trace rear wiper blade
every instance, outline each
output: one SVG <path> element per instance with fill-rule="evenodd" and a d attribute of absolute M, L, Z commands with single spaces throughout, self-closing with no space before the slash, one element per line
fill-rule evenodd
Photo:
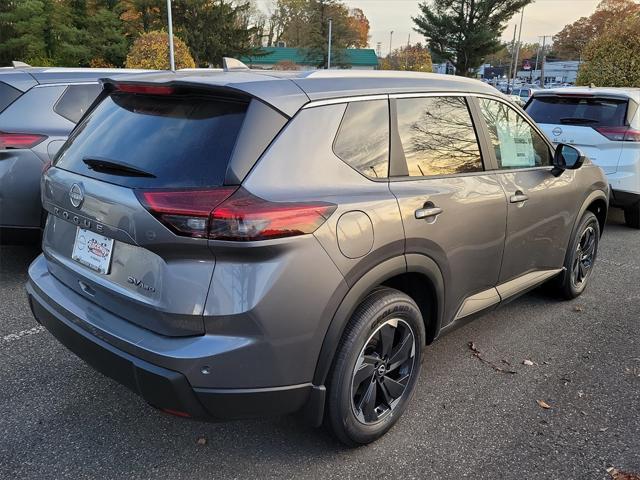
<path fill-rule="evenodd" d="M 104 173 L 116 175 L 138 177 L 142 177 L 155 178 L 156 176 L 150 173 L 127 164 L 107 159 L 95 157 L 92 158 L 86 157 L 82 160 L 90 169 Z"/>
<path fill-rule="evenodd" d="M 599 120 L 592 119 L 588 118 L 570 117 L 566 118 L 561 118 L 560 121 L 563 124 L 580 124 L 595 123 L 599 123 Z"/>

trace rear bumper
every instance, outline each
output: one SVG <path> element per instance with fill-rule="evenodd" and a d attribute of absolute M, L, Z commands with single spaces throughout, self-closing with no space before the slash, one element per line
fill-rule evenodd
<path fill-rule="evenodd" d="M 58 282 L 46 271 L 42 271 L 44 260 L 41 255 L 30 268 L 27 290 L 30 307 L 36 320 L 70 350 L 97 370 L 127 387 L 144 398 L 147 402 L 156 407 L 186 414 L 192 417 L 213 420 L 225 420 L 254 417 L 275 416 L 293 413 L 305 407 L 312 399 L 324 393 L 308 384 L 250 389 L 193 388 L 186 376 L 182 373 L 148 361 L 124 351 L 106 340 L 101 331 L 83 322 L 73 313 L 45 293 L 47 283 Z M 191 359 L 193 369 L 200 365 L 199 359 Z M 58 284 L 57 291 L 66 287 Z M 90 315 L 92 308 L 85 312 Z M 76 294 L 69 290 L 71 296 Z"/>

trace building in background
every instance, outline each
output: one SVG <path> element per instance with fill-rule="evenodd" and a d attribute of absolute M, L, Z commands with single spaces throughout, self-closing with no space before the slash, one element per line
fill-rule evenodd
<path fill-rule="evenodd" d="M 575 84 L 581 61 L 547 61 L 544 66 L 545 84 L 558 83 L 560 84 L 565 83 Z M 536 70 L 522 70 L 517 73 L 517 78 L 527 83 L 537 82 L 540 78 L 541 74 L 540 67 Z"/>
<path fill-rule="evenodd" d="M 270 69 L 286 69 L 297 68 L 301 70 L 313 70 L 318 68 L 317 66 L 321 59 L 309 59 L 302 48 L 274 47 L 261 47 L 263 55 L 255 56 L 244 56 L 239 59 L 251 68 L 272 70 Z M 374 49 L 345 49 L 343 58 L 340 59 L 340 64 L 333 65 L 337 58 L 332 61 L 332 67 L 337 69 L 346 68 L 357 70 L 373 70 L 378 68 L 378 58 Z"/>

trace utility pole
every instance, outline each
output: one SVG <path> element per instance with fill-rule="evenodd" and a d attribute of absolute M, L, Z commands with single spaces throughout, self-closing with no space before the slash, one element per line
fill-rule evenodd
<path fill-rule="evenodd" d="M 536 54 L 535 68 L 532 71 L 531 69 L 530 80 L 530 84 L 533 84 L 533 73 L 538 70 L 538 66 L 539 58 L 541 47 L 539 41 L 538 42 L 538 46 Z M 538 37 L 539 39 L 542 37 Z"/>
<path fill-rule="evenodd" d="M 544 70 L 546 58 L 545 48 L 546 46 L 546 40 L 547 36 L 543 37 L 542 53 L 541 70 L 540 81 L 540 85 L 543 90 L 545 87 L 545 77 Z"/>
<path fill-rule="evenodd" d="M 513 76 L 513 84 L 515 87 L 515 82 L 517 77 L 519 54 L 521 47 L 521 39 L 523 23 L 524 13 L 524 6 L 521 11 L 521 16 L 520 27 L 518 37 L 518 42 L 517 47 L 515 53 L 515 58 Z"/>
<path fill-rule="evenodd" d="M 392 40 L 394 32 L 393 30 L 390 31 L 389 54 L 389 59 L 391 59 L 392 45 Z"/>
<path fill-rule="evenodd" d="M 410 43 L 410 37 L 411 35 L 409 33 L 408 37 L 407 48 L 405 57 L 405 70 L 408 70 L 409 62 Z"/>
<path fill-rule="evenodd" d="M 516 23 L 516 25 L 514 29 L 514 33 L 512 43 L 512 57 L 510 62 L 508 78 L 507 85 L 507 93 L 510 93 L 511 85 L 511 80 L 513 69 L 515 50 L 515 45 L 517 32 L 518 28 Z"/>
<path fill-rule="evenodd" d="M 167 10 L 168 24 L 169 46 L 169 56 L 170 70 L 175 72 L 174 42 L 173 37 L 172 17 L 172 13 L 171 0 L 167 0 Z"/>
<path fill-rule="evenodd" d="M 330 17 L 328 20 L 329 24 L 328 35 L 328 48 L 327 65 L 327 69 L 331 69 L 331 59 L 332 39 L 332 20 Z"/>

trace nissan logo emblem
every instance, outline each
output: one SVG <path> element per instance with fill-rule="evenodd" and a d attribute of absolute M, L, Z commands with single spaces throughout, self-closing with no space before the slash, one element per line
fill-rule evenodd
<path fill-rule="evenodd" d="M 557 127 L 552 130 L 553 135 L 557 137 L 558 136 L 560 136 L 563 132 L 562 128 L 558 127 Z"/>
<path fill-rule="evenodd" d="M 84 200 L 84 193 L 82 188 L 79 184 L 75 183 L 71 186 L 69 193 L 70 202 L 74 207 L 79 208 L 82 204 Z"/>

